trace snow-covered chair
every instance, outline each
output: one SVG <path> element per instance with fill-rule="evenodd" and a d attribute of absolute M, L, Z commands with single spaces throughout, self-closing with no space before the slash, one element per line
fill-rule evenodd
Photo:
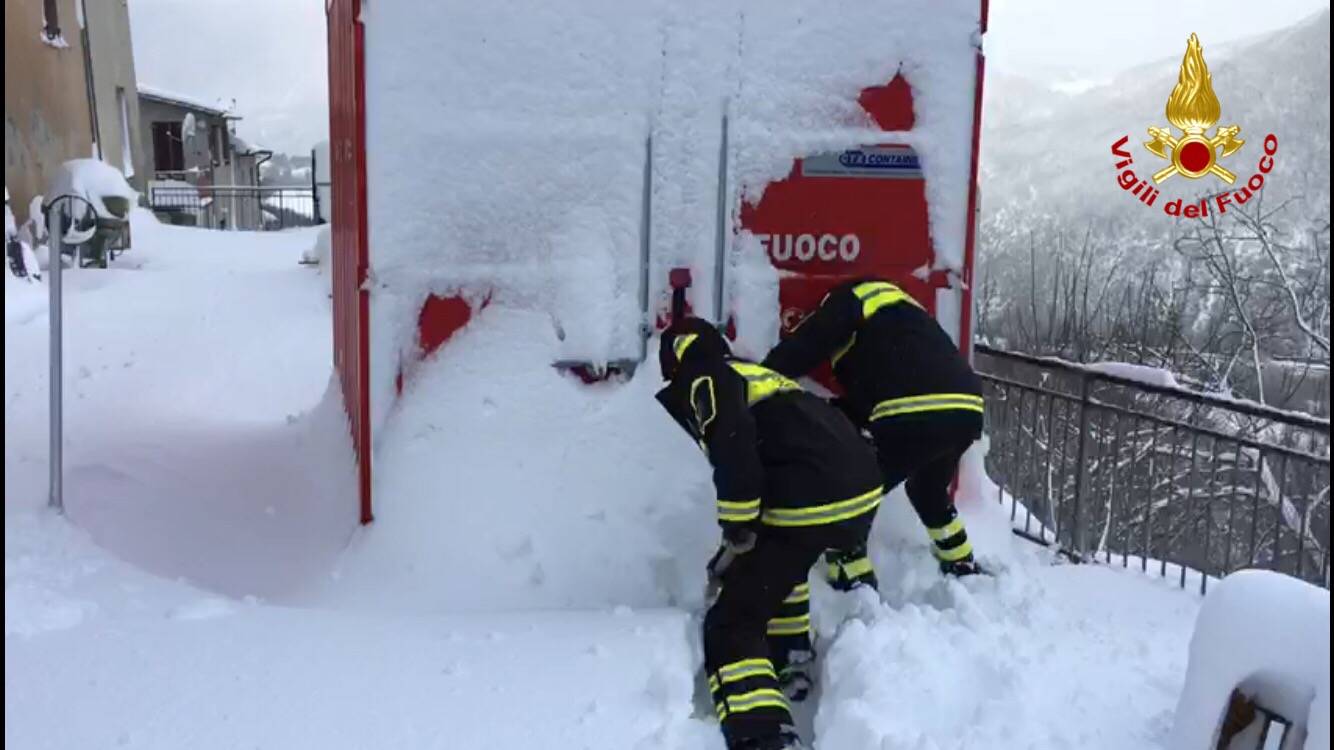
<path fill-rule="evenodd" d="M 1330 746 L 1330 592 L 1283 574 L 1250 569 L 1230 575 L 1210 591 L 1201 608 L 1191 643 L 1188 671 L 1176 714 L 1170 747 L 1179 750 L 1249 750 L 1260 747 L 1274 747 L 1264 737 L 1277 725 L 1284 725 L 1281 750 L 1327 750 Z"/>
<path fill-rule="evenodd" d="M 137 202 L 138 193 L 131 188 L 118 170 L 96 159 L 77 159 L 62 164 L 48 193 L 52 202 L 66 198 L 74 200 L 77 204 L 71 213 L 77 231 L 81 233 L 92 231 L 81 252 L 74 248 L 67 248 L 68 252 L 76 253 L 81 266 L 93 265 L 105 269 L 115 252 L 129 247 L 125 236 L 128 231 L 130 211 Z"/>

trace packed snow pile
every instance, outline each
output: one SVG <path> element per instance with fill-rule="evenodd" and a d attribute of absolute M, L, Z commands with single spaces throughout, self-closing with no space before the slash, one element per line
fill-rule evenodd
<path fill-rule="evenodd" d="M 335 600 L 366 606 L 431 612 L 629 606 L 698 605 L 702 593 L 701 566 L 717 541 L 710 471 L 696 448 L 652 398 L 660 384 L 654 356 L 629 383 L 590 387 L 550 366 L 557 352 L 552 319 L 537 312 L 492 305 L 414 374 L 379 441 L 376 522 L 361 533 L 335 572 Z"/>
<path fill-rule="evenodd" d="M 242 240 L 231 234 L 162 225 L 147 211 L 135 208 L 130 217 L 136 246 L 104 270 L 71 270 L 64 279 L 65 381 L 65 499 L 69 518 L 98 543 L 130 561 L 169 578 L 180 577 L 233 596 L 278 596 L 325 575 L 356 524 L 350 441 L 337 390 L 330 391 L 331 336 L 327 296 L 319 279 L 296 261 L 314 240 L 315 230 L 261 234 Z M 47 348 L 46 285 L 28 283 L 20 296 L 6 284 L 6 510 L 40 508 L 46 498 Z"/>
<path fill-rule="evenodd" d="M 67 196 L 77 198 L 81 203 L 72 212 L 77 216 L 82 216 L 85 211 L 92 210 L 98 218 L 126 218 L 126 210 L 136 204 L 139 194 L 126 181 L 122 172 L 114 167 L 97 159 L 76 159 L 61 164 L 51 182 L 45 198 L 49 201 L 56 201 Z M 107 199 L 118 198 L 124 205 L 108 206 Z"/>
<path fill-rule="evenodd" d="M 1285 749 L 1321 750 L 1330 746 L 1330 592 L 1288 576 L 1267 571 L 1249 570 L 1232 574 L 1210 590 L 1200 610 L 1190 648 L 1189 669 L 1177 709 L 1170 747 L 1179 748 L 1214 748 L 1234 689 L 1263 709 L 1275 712 L 1294 724 L 1293 735 Z"/>

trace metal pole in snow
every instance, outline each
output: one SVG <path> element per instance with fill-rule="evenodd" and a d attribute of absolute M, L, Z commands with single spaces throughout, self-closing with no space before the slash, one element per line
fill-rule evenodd
<path fill-rule="evenodd" d="M 48 243 L 49 327 L 50 332 L 49 359 L 49 506 L 58 512 L 63 513 L 63 367 L 62 274 L 65 222 L 69 212 L 69 198 L 64 198 L 49 206 L 47 213 Z"/>
<path fill-rule="evenodd" d="M 645 141 L 645 155 L 644 159 L 640 225 L 640 260 L 639 299 L 641 314 L 639 335 L 640 341 L 640 351 L 639 362 L 644 362 L 648 356 L 648 340 L 655 328 L 655 322 L 649 299 L 651 248 L 653 143 L 653 136 L 651 130 Z"/>
<path fill-rule="evenodd" d="M 239 224 L 239 216 L 237 210 L 237 184 L 236 161 L 235 152 L 231 152 L 230 165 L 231 199 L 230 201 L 231 230 L 236 231 L 240 229 Z"/>
<path fill-rule="evenodd" d="M 714 301 L 714 316 L 716 324 L 720 326 L 725 325 L 723 306 L 724 298 L 725 265 L 728 259 L 726 254 L 730 197 L 728 190 L 729 119 L 725 110 L 722 118 L 717 195 Z"/>

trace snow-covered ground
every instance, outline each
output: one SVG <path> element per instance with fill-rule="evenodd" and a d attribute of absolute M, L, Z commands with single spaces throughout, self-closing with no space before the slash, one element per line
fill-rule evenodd
<path fill-rule="evenodd" d="M 704 556 L 714 541 L 703 461 L 648 400 L 655 372 L 623 385 L 585 388 L 553 371 L 528 312 L 494 305 L 478 317 L 475 331 L 509 336 L 510 347 L 466 333 L 418 371 L 380 445 L 378 523 L 357 531 L 346 426 L 330 393 L 330 329 L 326 279 L 297 261 L 316 243 L 315 231 L 251 234 L 162 227 L 142 213 L 134 217 L 135 248 L 108 270 L 67 274 L 67 518 L 46 512 L 46 318 L 43 288 L 7 281 L 5 307 L 6 389 L 6 746 L 27 748 L 667 748 L 722 748 L 715 727 L 696 709 L 697 622 Z M 936 574 L 922 530 L 897 494 L 880 514 L 874 553 L 883 581 L 881 598 L 853 599 L 815 585 L 823 688 L 808 717 L 818 750 L 913 748 L 1163 748 L 1183 679 L 1198 598 L 1163 581 L 1114 568 L 1054 565 L 1048 553 L 1012 536 L 992 490 L 974 468 L 960 504 L 995 579 L 944 581 Z M 533 363 L 516 374 L 472 363 L 464 355 Z M 596 493 L 636 471 L 644 477 L 619 498 Z M 509 466 L 483 493 L 483 466 Z M 517 406 L 536 404 L 529 421 L 516 421 Z"/>

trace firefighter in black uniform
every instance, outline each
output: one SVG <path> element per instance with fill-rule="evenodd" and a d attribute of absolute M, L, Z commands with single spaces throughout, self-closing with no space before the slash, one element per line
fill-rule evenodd
<path fill-rule="evenodd" d="M 661 339 L 660 360 L 667 384 L 656 397 L 705 452 L 712 466 L 723 544 L 709 566 L 710 580 L 721 585 L 704 618 L 704 656 L 712 696 L 729 750 L 779 750 L 802 747 L 794 729 L 782 678 L 788 665 L 786 649 L 795 639 L 809 649 L 809 570 L 826 549 L 863 548 L 883 492 L 874 453 L 842 414 L 789 379 L 754 363 L 733 358 L 723 337 L 706 321 L 690 318 L 674 325 Z"/>
<path fill-rule="evenodd" d="M 842 283 L 829 291 L 818 308 L 768 354 L 763 365 L 790 378 L 802 378 L 826 360 L 846 394 L 837 403 L 858 427 L 868 431 L 875 443 L 886 492 L 904 481 L 912 506 L 926 527 L 943 573 L 962 576 L 981 572 L 966 533 L 950 496 L 949 487 L 963 453 L 983 433 L 982 383 L 948 335 L 914 298 L 893 284 L 875 278 Z M 864 583 L 876 585 L 870 562 L 863 549 L 827 555 L 829 579 L 838 589 Z"/>

